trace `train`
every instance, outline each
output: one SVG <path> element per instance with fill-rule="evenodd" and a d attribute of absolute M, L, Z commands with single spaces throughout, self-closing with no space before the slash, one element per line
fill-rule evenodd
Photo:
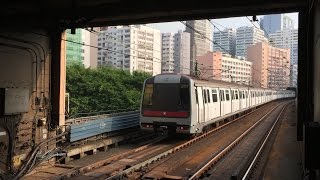
<path fill-rule="evenodd" d="M 174 133 L 195 135 L 200 134 L 205 131 L 210 127 L 230 117 L 238 116 L 240 114 L 246 112 L 271 101 L 284 98 L 291 98 L 295 97 L 295 92 L 291 90 L 276 90 L 259 88 L 255 88 L 238 84 L 216 80 L 201 80 L 198 78 L 186 75 L 176 74 L 161 74 L 150 77 L 144 81 L 143 89 L 140 108 L 140 126 L 142 130 L 153 131 L 157 131 L 164 128 L 169 132 Z"/>

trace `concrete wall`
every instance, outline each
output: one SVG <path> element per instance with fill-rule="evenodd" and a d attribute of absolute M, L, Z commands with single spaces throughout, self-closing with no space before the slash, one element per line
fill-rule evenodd
<path fill-rule="evenodd" d="M 16 133 L 16 138 L 11 139 L 13 147 L 13 154 L 12 161 L 14 166 L 16 167 L 20 166 L 21 162 L 28 154 L 35 145 L 48 138 L 55 135 L 55 131 L 49 127 L 49 123 L 52 119 L 50 117 L 51 104 L 50 79 L 51 50 L 50 47 L 49 35 L 46 31 L 38 30 L 26 30 L 26 32 L 11 33 L 9 29 L 6 33 L 4 29 L 0 35 L 0 88 L 13 89 L 20 88 L 29 90 L 29 102 L 26 106 L 29 110 L 25 113 L 6 115 L 0 115 L 0 127 L 6 129 L 13 138 Z M 64 123 L 64 110 L 64 106 L 60 106 L 63 108 L 61 112 L 62 116 L 60 123 Z M 65 84 L 61 87 L 65 89 Z"/>

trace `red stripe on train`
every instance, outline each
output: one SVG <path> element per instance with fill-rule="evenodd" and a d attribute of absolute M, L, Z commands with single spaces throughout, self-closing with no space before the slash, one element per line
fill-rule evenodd
<path fill-rule="evenodd" d="M 183 118 L 188 117 L 188 112 L 184 111 L 174 112 L 160 111 L 144 110 L 143 113 L 144 116 L 159 117 L 181 117 Z"/>

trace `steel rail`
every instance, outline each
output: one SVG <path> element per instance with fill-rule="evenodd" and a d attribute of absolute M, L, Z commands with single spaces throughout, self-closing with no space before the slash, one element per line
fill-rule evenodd
<path fill-rule="evenodd" d="M 250 132 L 261 122 L 275 109 L 281 105 L 282 105 L 282 103 L 274 107 L 269 111 L 262 117 L 256 122 L 248 129 L 244 132 L 236 139 L 232 142 L 225 148 L 219 153 L 210 160 L 198 170 L 188 179 L 191 180 L 196 179 L 200 177 L 209 169 L 227 154 L 230 150 L 234 148 L 236 144 L 237 144 Z"/>

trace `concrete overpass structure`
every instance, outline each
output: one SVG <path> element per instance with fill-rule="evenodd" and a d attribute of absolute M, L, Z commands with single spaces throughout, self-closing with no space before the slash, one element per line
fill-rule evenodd
<path fill-rule="evenodd" d="M 15 1 L 2 3 L 0 7 L 1 26 L 0 37 L 0 97 L 2 104 L 0 102 L 0 131 L 6 134 L 0 140 L 8 144 L 0 147 L 1 157 L 6 157 L 0 167 L 4 171 L 11 173 L 21 166 L 34 147 L 41 142 L 55 135 L 58 127 L 64 125 L 65 63 L 64 53 L 61 47 L 65 44 L 63 30 L 70 28 L 133 24 L 209 18 L 217 18 L 274 13 L 299 12 L 299 38 L 298 103 L 298 141 L 305 141 L 306 158 L 305 165 L 306 169 L 316 169 L 320 167 L 319 152 L 319 140 L 316 136 L 320 121 L 320 46 L 320 2 L 313 0 L 249 0 L 203 1 L 177 0 L 173 1 L 161 0 L 148 1 L 144 0 L 137 1 L 123 0 L 45 0 L 43 1 Z M 18 98 L 8 99 L 13 96 Z"/>

